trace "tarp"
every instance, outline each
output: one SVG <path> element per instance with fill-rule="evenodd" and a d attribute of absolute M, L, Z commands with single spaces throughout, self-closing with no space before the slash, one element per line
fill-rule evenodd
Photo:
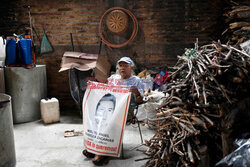
<path fill-rule="evenodd" d="M 237 139 L 235 142 L 238 147 L 238 148 L 228 155 L 226 156 L 215 165 L 217 167 L 249 167 L 250 165 L 250 159 L 249 161 L 250 153 L 250 139 Z"/>
<path fill-rule="evenodd" d="M 84 145 L 86 149 L 90 152 L 98 155 L 102 155 L 118 157 L 120 156 L 123 134 L 126 122 L 127 115 L 130 102 L 131 93 L 130 93 L 128 88 L 123 86 L 113 86 L 101 83 L 89 81 L 87 87 L 84 97 L 83 102 L 83 122 L 84 132 L 83 130 L 84 138 Z"/>

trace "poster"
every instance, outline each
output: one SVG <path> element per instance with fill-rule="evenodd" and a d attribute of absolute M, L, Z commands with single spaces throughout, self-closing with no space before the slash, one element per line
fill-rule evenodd
<path fill-rule="evenodd" d="M 130 102 L 131 93 L 130 93 L 128 88 L 123 86 L 114 86 L 96 82 L 88 81 L 86 91 L 83 100 L 83 128 L 84 147 L 90 152 L 98 155 L 102 155 L 118 157 L 120 156 L 123 135 L 126 122 L 127 115 Z"/>

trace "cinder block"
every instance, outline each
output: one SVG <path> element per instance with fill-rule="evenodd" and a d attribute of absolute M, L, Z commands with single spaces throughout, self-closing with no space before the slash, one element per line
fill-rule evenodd
<path fill-rule="evenodd" d="M 59 106 L 59 102 L 56 98 L 52 98 L 50 99 L 42 99 L 40 103 L 41 111 L 41 116 L 44 123 L 46 124 L 58 122 L 60 121 L 60 115 Z"/>

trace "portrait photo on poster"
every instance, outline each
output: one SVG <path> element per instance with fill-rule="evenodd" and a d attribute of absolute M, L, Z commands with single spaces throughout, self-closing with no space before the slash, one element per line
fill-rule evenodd
<path fill-rule="evenodd" d="M 101 130 L 99 129 L 102 127 L 107 127 L 110 121 L 115 110 L 116 102 L 116 97 L 113 95 L 109 93 L 107 93 L 101 98 L 97 104 L 95 114 L 95 123 L 94 121 L 95 129 Z"/>

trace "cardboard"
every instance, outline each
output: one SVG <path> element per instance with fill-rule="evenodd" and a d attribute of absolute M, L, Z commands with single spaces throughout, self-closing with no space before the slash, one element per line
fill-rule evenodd
<path fill-rule="evenodd" d="M 95 77 L 97 80 L 105 82 L 107 80 L 111 66 L 106 57 L 102 55 L 94 54 L 83 53 L 77 52 L 65 52 L 62 58 L 61 67 L 61 68 L 59 71 L 59 72 L 71 69 L 71 68 L 75 68 L 81 71 L 87 71 L 91 69 L 93 69 L 95 74 Z"/>

